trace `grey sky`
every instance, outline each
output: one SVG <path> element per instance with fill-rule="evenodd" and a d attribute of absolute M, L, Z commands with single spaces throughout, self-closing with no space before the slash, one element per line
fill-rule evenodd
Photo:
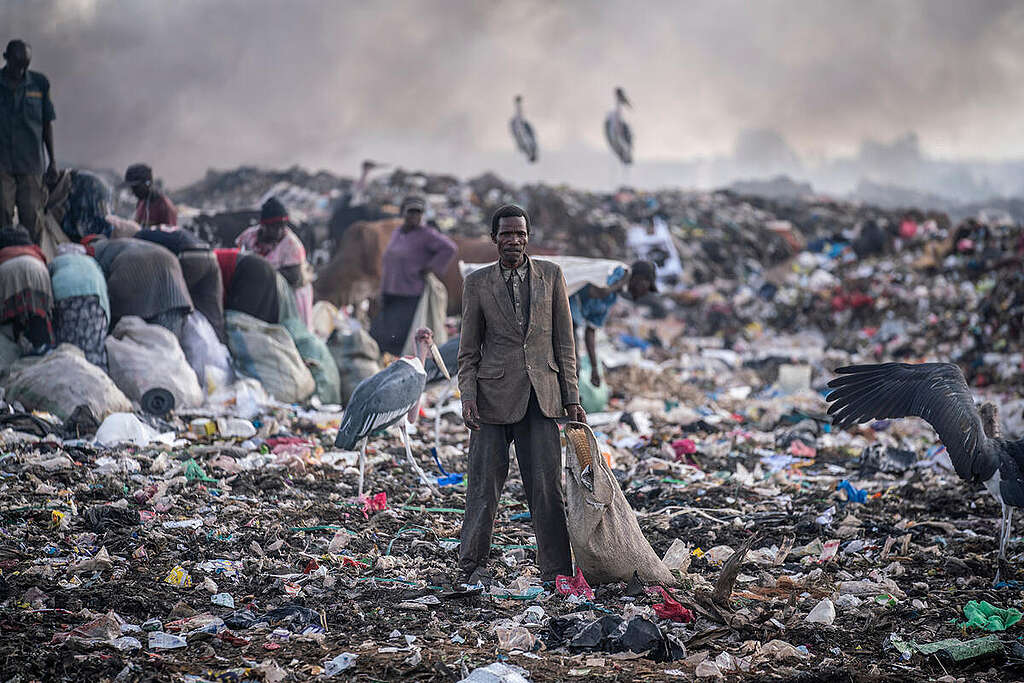
<path fill-rule="evenodd" d="M 467 0 L 348 2 L 344 0 L 174 0 L 39 0 L 1 4 L 0 26 L 33 44 L 33 66 L 50 77 L 57 109 L 57 154 L 64 160 L 118 168 L 141 159 L 149 162 L 173 185 L 199 177 L 207 167 L 227 168 L 244 162 L 281 167 L 295 163 L 352 175 L 364 157 L 463 175 L 492 168 L 518 179 L 585 181 L 607 153 L 600 126 L 616 85 L 623 85 L 636 107 L 630 114 L 639 163 L 731 154 L 739 130 L 777 128 L 806 159 L 854 153 L 863 138 L 887 140 L 913 129 L 927 154 L 945 158 L 1024 158 L 1024 5 L 1014 2 L 925 0 L 639 2 Z M 514 156 L 507 125 L 515 92 L 524 94 L 526 111 L 541 140 L 541 163 L 529 169 Z"/>

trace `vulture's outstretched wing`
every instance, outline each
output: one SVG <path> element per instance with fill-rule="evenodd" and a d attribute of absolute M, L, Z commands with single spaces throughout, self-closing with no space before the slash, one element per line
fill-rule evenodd
<path fill-rule="evenodd" d="M 886 363 L 875 365 L 859 365 L 843 367 L 836 370 L 839 376 L 827 385 L 834 389 L 825 399 L 833 404 L 827 409 L 837 427 L 843 428 L 874 419 L 895 418 L 914 416 L 924 419 L 934 428 L 947 451 L 957 473 L 961 478 L 976 481 L 983 475 L 987 478 L 994 470 L 994 464 L 982 448 L 985 437 L 980 416 L 962 372 L 956 365 L 948 363 L 928 363 L 922 364 Z"/>

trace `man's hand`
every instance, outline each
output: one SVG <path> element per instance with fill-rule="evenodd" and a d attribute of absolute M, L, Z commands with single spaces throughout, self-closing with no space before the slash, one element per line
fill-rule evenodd
<path fill-rule="evenodd" d="M 480 427 L 480 418 L 477 403 L 475 400 L 465 400 L 462 402 L 463 418 L 467 427 L 472 430 L 478 430 Z"/>
<path fill-rule="evenodd" d="M 571 404 L 566 407 L 566 412 L 569 419 L 574 422 L 587 423 L 587 416 L 584 410 L 580 404 Z"/>
<path fill-rule="evenodd" d="M 590 377 L 590 381 L 591 385 L 595 388 L 600 388 L 602 381 L 600 374 L 594 369 L 592 369 Z"/>
<path fill-rule="evenodd" d="M 55 164 L 52 161 L 48 166 L 46 170 L 44 175 L 44 179 L 47 185 L 51 186 L 55 185 L 58 179 L 58 171 Z"/>

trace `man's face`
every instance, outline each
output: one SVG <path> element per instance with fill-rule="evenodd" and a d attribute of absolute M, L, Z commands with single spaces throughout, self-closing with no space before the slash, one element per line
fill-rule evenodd
<path fill-rule="evenodd" d="M 7 49 L 6 54 L 6 63 L 16 72 L 23 72 L 28 68 L 31 58 L 31 48 L 23 45 L 15 44 Z"/>
<path fill-rule="evenodd" d="M 524 257 L 528 240 L 528 231 L 525 218 L 520 216 L 513 217 L 503 217 L 499 219 L 497 233 L 495 238 L 500 260 L 509 265 L 518 265 Z"/>
<path fill-rule="evenodd" d="M 406 209 L 403 215 L 404 219 L 404 227 L 409 228 L 415 228 L 421 224 L 423 213 L 422 209 L 411 207 Z"/>
<path fill-rule="evenodd" d="M 146 199 L 149 195 L 150 187 L 148 183 L 135 183 L 130 186 L 130 188 L 135 197 L 139 199 Z"/>
<path fill-rule="evenodd" d="M 638 300 L 642 298 L 652 291 L 652 284 L 649 278 L 642 276 L 632 276 L 629 281 L 628 286 L 628 290 L 631 297 L 634 301 Z"/>

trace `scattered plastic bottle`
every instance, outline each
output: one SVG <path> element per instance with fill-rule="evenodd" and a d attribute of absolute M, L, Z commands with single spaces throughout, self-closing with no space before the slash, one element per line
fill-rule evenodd
<path fill-rule="evenodd" d="M 149 634 L 148 645 L 149 649 L 174 649 L 186 647 L 187 643 L 184 637 L 166 633 L 161 631 L 154 631 Z"/>

